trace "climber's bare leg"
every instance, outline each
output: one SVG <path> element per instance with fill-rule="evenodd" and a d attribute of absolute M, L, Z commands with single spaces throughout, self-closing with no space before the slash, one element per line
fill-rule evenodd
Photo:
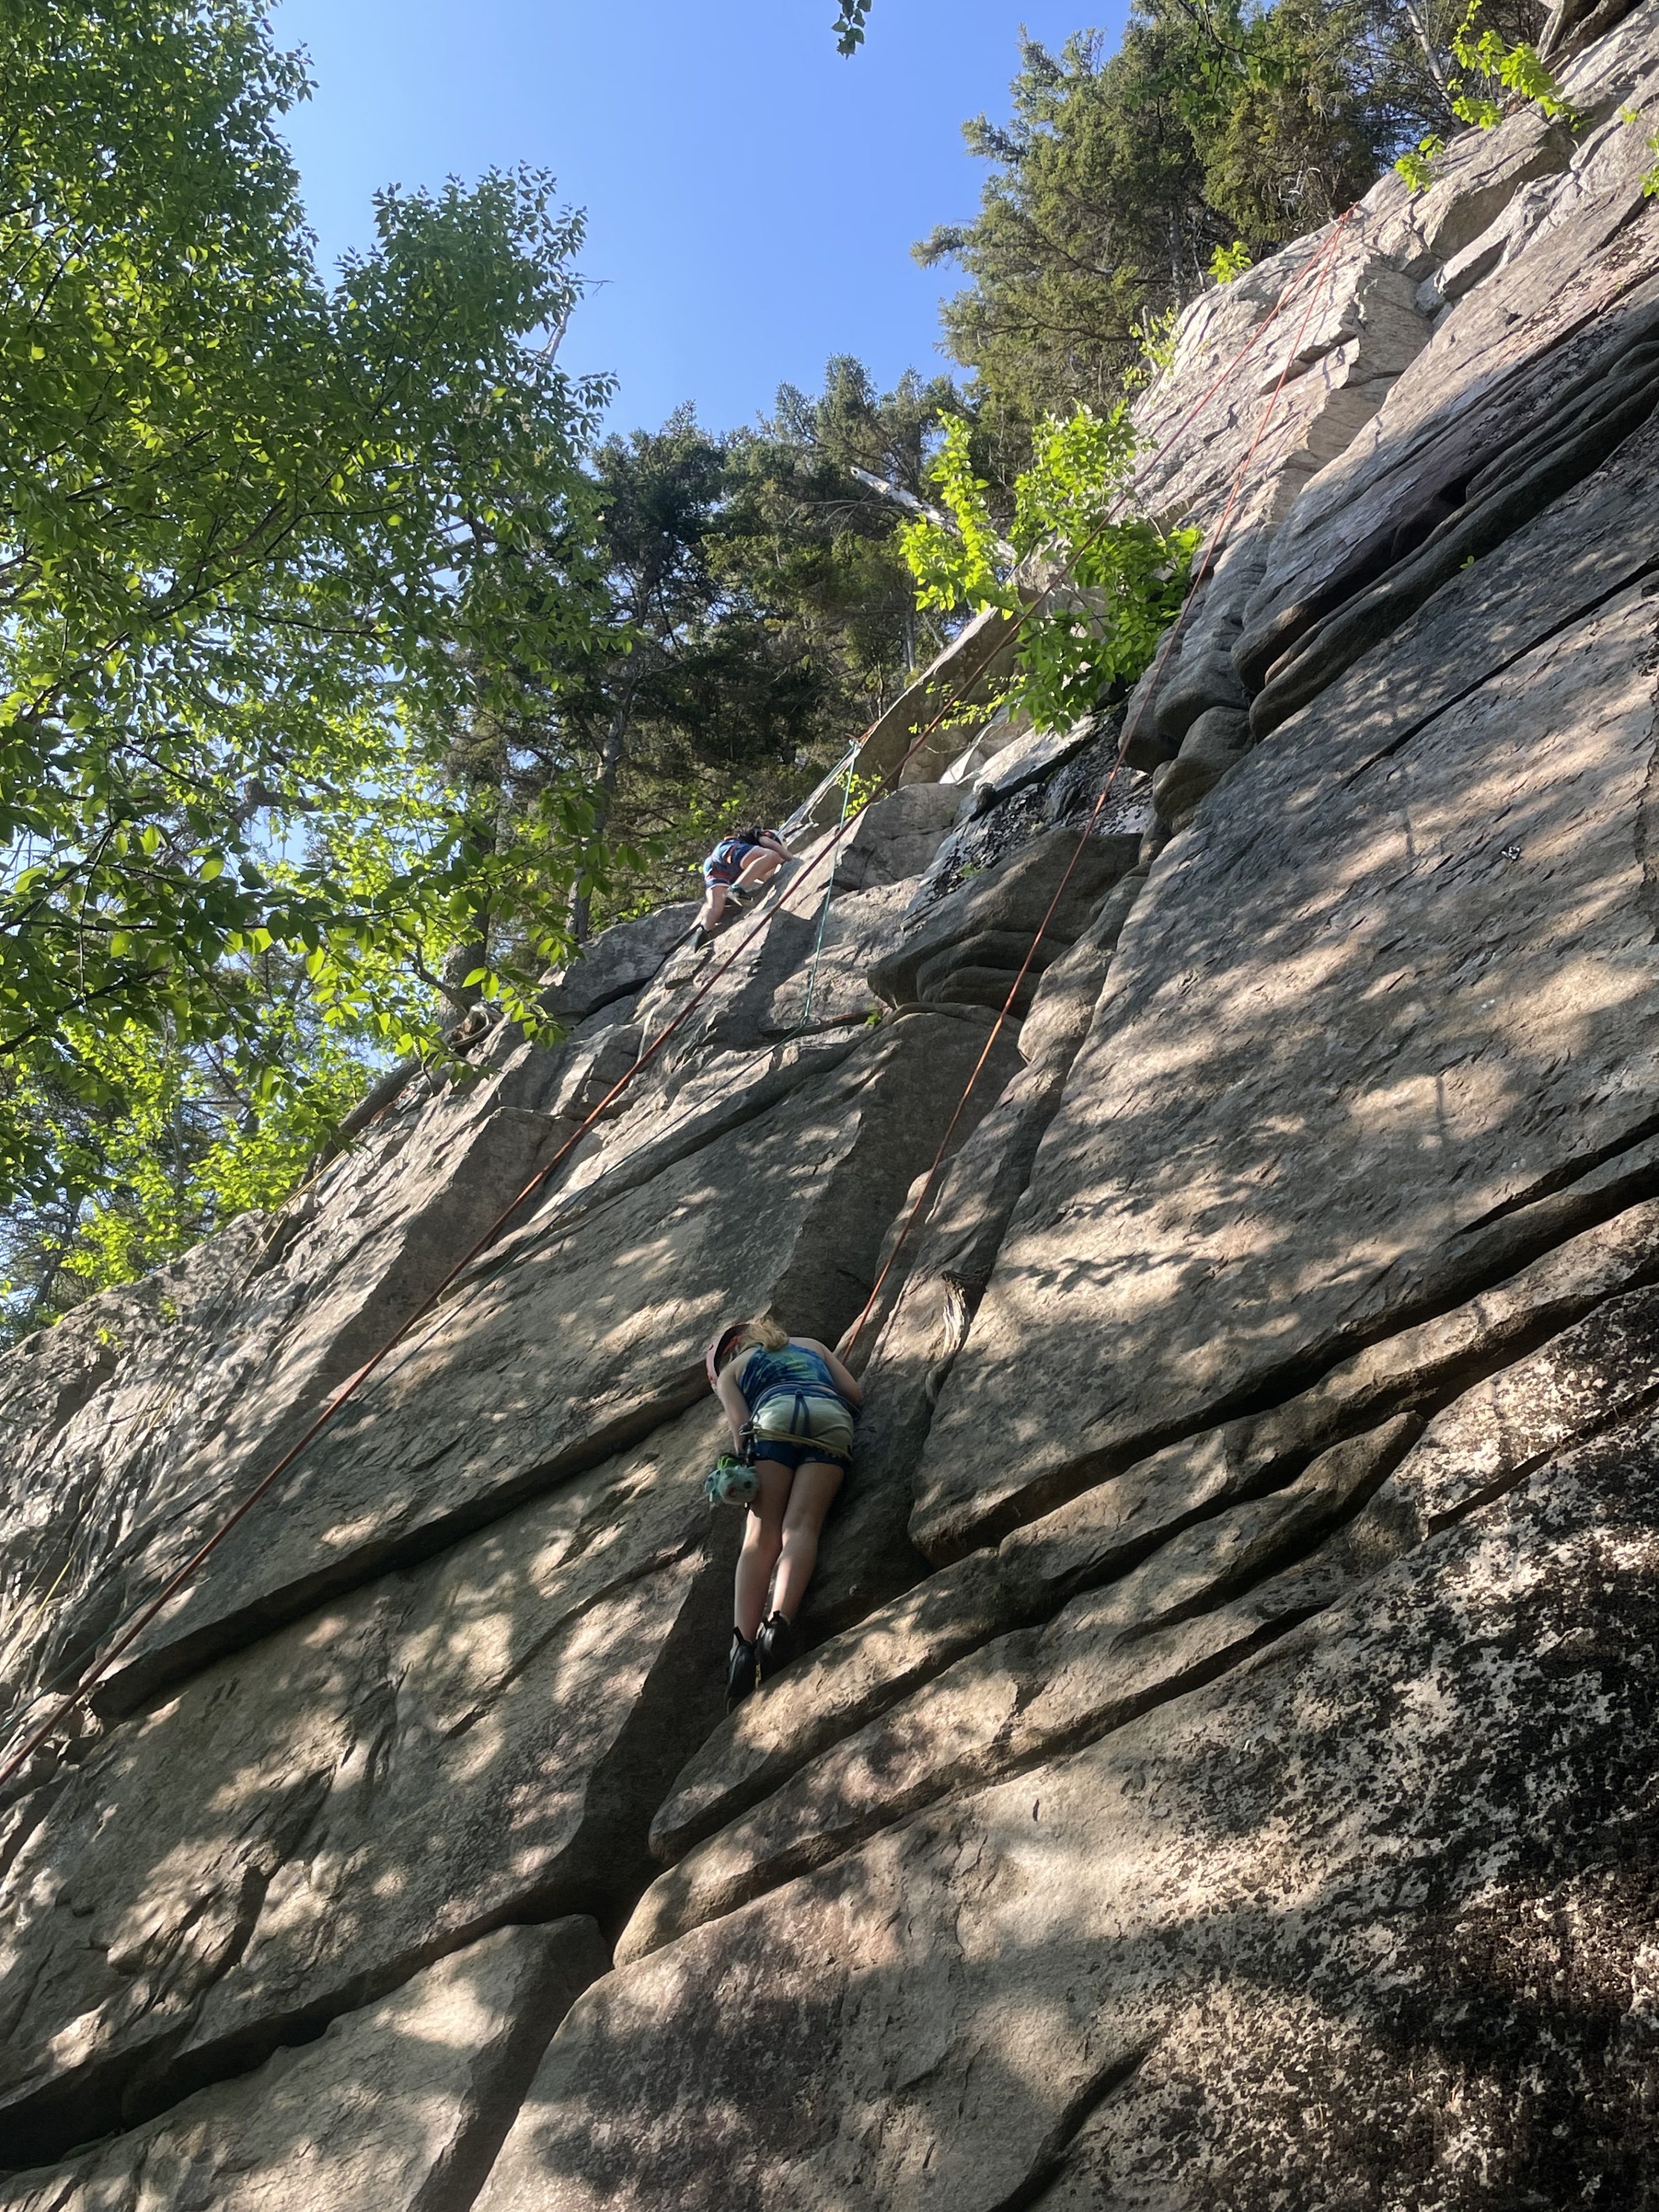
<path fill-rule="evenodd" d="M 846 1472 L 840 1464 L 830 1462 L 806 1462 L 795 1472 L 782 1521 L 772 1608 L 793 1623 L 797 1615 L 815 1566 L 823 1524 Z"/>
<path fill-rule="evenodd" d="M 712 932 L 718 923 L 724 911 L 726 897 L 726 886 L 718 882 L 711 882 L 707 884 L 705 899 L 697 918 L 697 927 L 706 932 Z"/>
<path fill-rule="evenodd" d="M 797 1477 L 778 1462 L 763 1459 L 757 1462 L 755 1470 L 760 1484 L 759 1493 L 747 1511 L 743 1544 L 736 1570 L 734 1594 L 734 1624 L 746 1639 L 752 1642 L 764 1617 L 766 1599 L 783 1543 L 786 1512 Z"/>
<path fill-rule="evenodd" d="M 764 851 L 752 855 L 738 877 L 734 888 L 746 891 L 769 880 L 781 865 L 783 855 L 769 851 Z"/>

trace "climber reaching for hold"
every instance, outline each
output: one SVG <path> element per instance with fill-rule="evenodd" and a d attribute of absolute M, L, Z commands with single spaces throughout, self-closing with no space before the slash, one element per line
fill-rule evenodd
<path fill-rule="evenodd" d="M 739 1450 L 748 1447 L 759 1486 L 750 1503 L 735 1580 L 733 1632 L 728 1665 L 728 1711 L 787 1662 L 792 1652 L 793 1620 L 814 1568 L 823 1522 L 847 1472 L 861 1393 L 859 1382 L 828 1346 L 811 1338 L 788 1336 L 774 1322 L 760 1316 L 726 1326 L 707 1348 L 706 1369 Z"/>
<path fill-rule="evenodd" d="M 728 900 L 741 907 L 748 893 L 769 880 L 788 855 L 788 847 L 779 830 L 756 827 L 744 830 L 720 842 L 702 865 L 706 896 L 694 931 L 694 949 L 701 951 L 720 923 Z"/>

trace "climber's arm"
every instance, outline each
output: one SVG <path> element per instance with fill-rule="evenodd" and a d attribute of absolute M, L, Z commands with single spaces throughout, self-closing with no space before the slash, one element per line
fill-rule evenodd
<path fill-rule="evenodd" d="M 716 1379 L 715 1392 L 730 1428 L 734 1449 L 741 1446 L 742 1432 L 750 1418 L 748 1405 L 729 1367 L 722 1370 Z"/>

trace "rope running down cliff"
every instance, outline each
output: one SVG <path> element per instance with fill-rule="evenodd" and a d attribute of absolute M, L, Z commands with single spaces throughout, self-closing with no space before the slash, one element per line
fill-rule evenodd
<path fill-rule="evenodd" d="M 445 1293 L 489 1245 L 639 1074 L 656 1059 L 693 1012 L 770 922 L 763 910 L 577 1127 L 379 1350 L 338 1389 L 301 1435 L 222 1521 L 173 1573 L 0 1766 L 0 1789 L 9 1784 L 70 1717 L 83 1705 L 116 1662 L 311 1445 Z M 910 760 L 989 669 L 991 663 L 1041 604 L 1038 600 L 1021 611 L 971 671 L 960 678 L 892 769 L 878 775 L 869 794 L 849 812 L 795 882 L 799 885 L 826 864 L 866 807 L 897 784 Z M 1269 416 L 1294 362 L 1312 309 L 1314 291 L 1354 210 L 1351 207 L 1336 225 L 1330 240 L 1291 283 L 1165 441 L 1182 436 L 1304 284 L 1311 286 L 1308 310 L 1269 404 Z M 954 1114 L 927 1180 L 848 1341 L 855 1342 L 934 1182 L 949 1141 L 1084 847 L 1081 841 Z M 1159 666 L 1213 560 L 1218 533 L 1159 654 Z M 1237 477 L 1223 521 L 1224 526 L 1267 422 L 1265 415 Z M 1109 792 L 1131 733 L 1127 730 L 1116 762 L 1083 836 L 1085 839 Z M 1092 533 L 1097 538 L 1116 517 L 1116 504 Z M 872 722 L 852 755 L 874 734 Z"/>
<path fill-rule="evenodd" d="M 1343 214 L 1325 246 L 1309 265 L 1314 283 L 1298 330 L 1254 435 L 1233 478 L 1226 503 L 1176 618 L 1162 640 L 1152 665 L 1152 674 L 1125 727 L 1109 772 L 944 1133 L 925 1182 L 849 1334 L 842 1340 L 841 1352 L 850 1358 L 878 1304 L 882 1290 L 933 1195 L 952 1135 L 1006 1023 L 1030 968 L 1109 796 L 1148 701 L 1156 695 L 1158 681 L 1199 591 L 1212 574 L 1249 469 L 1298 353 L 1316 301 L 1318 276 L 1333 264 L 1345 229 L 1356 208 L 1357 202 Z M 1200 410 L 1216 387 L 1198 404 Z"/>
<path fill-rule="evenodd" d="M 464 1273 L 471 1266 L 639 1074 L 656 1059 L 696 1008 L 769 923 L 770 911 L 763 911 L 709 974 L 553 1155 L 449 1270 L 401 1326 L 334 1394 L 302 1433 L 214 1530 L 166 1580 L 156 1592 L 0 1766 L 0 1789 L 4 1789 L 76 1711 L 170 1601 L 276 1485 Z M 878 779 L 864 805 L 882 794 L 988 667 L 1007 640 L 1000 636 L 979 664 L 959 683 L 891 769 Z M 827 861 L 862 811 L 850 814 L 795 882 L 803 884 Z M 1015 631 L 1032 610 L 1026 610 L 1013 624 Z"/>

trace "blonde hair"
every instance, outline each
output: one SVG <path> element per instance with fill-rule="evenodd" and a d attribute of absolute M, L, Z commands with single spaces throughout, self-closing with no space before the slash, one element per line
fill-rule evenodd
<path fill-rule="evenodd" d="M 788 1334 L 768 1316 L 761 1315 L 750 1318 L 744 1324 L 740 1334 L 734 1338 L 727 1357 L 735 1358 L 748 1349 L 758 1347 L 770 1352 L 783 1349 L 789 1342 Z"/>

